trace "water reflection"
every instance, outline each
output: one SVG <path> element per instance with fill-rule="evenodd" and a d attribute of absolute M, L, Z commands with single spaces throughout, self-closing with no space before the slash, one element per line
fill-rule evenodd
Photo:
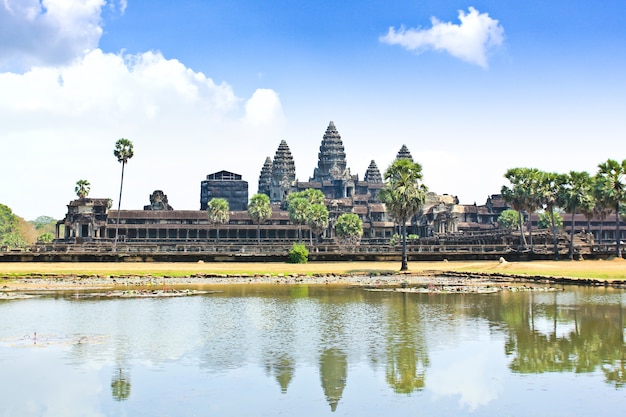
<path fill-rule="evenodd" d="M 68 398 L 70 392 L 27 382 L 24 373 L 43 379 L 69 375 L 67 385 L 93 399 L 105 387 L 110 403 L 99 397 L 92 415 L 117 415 L 120 411 L 145 410 L 149 415 L 159 407 L 174 410 L 164 415 L 194 415 L 183 410 L 209 409 L 221 415 L 278 414 L 320 415 L 340 411 L 347 414 L 378 415 L 391 406 L 400 411 L 420 409 L 452 415 L 481 411 L 486 416 L 516 403 L 510 415 L 537 414 L 537 393 L 526 384 L 543 383 L 561 414 L 570 406 L 575 416 L 578 410 L 568 398 L 583 397 L 599 409 L 609 409 L 625 399 L 624 292 L 610 289 L 568 288 L 563 292 L 436 295 L 372 292 L 361 289 L 308 286 L 225 286 L 222 293 L 181 299 L 90 300 L 61 297 L 0 303 L 0 309 L 5 325 L 0 331 L 0 365 L 5 379 L 17 382 L 0 390 L 0 401 L 17 415 L 48 415 L 41 409 L 67 410 L 51 398 Z M 38 333 L 37 345 L 24 335 Z M 588 375 L 584 382 L 569 376 Z M 546 374 L 555 376 L 549 380 L 540 377 Z M 65 415 L 81 415 L 77 410 Z"/>

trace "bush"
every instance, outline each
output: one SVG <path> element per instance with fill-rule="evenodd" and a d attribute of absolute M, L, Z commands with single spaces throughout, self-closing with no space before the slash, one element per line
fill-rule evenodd
<path fill-rule="evenodd" d="M 297 244 L 295 242 L 289 252 L 288 259 L 288 263 L 307 263 L 308 261 L 309 252 L 303 244 Z"/>

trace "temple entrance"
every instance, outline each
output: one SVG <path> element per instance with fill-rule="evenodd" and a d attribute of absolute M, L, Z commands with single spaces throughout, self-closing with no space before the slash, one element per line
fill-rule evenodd
<path fill-rule="evenodd" d="M 89 225 L 87 224 L 82 224 L 81 227 L 80 233 L 80 237 L 89 237 Z"/>

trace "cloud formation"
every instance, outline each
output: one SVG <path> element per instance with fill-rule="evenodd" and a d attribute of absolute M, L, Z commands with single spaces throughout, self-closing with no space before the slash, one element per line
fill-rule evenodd
<path fill-rule="evenodd" d="M 459 14 L 460 25 L 449 22 L 441 22 L 436 17 L 431 18 L 432 27 L 428 29 L 414 28 L 406 29 L 402 27 L 397 30 L 391 26 L 386 35 L 380 37 L 380 41 L 392 45 L 399 45 L 410 51 L 422 52 L 428 50 L 444 51 L 455 57 L 467 62 L 478 65 L 484 68 L 488 67 L 488 52 L 503 43 L 504 37 L 504 30 L 497 20 L 493 19 L 486 13 L 481 13 L 470 6 L 468 14 L 460 9 Z"/>
<path fill-rule="evenodd" d="M 65 64 L 91 50 L 97 47 L 102 33 L 101 10 L 107 3 L 109 8 L 123 13 L 126 8 L 126 0 L 3 0 L 0 4 L 0 61 L 0 69 L 21 71 L 35 65 L 56 65 Z"/>
<path fill-rule="evenodd" d="M 91 182 L 92 196 L 115 198 L 119 180 L 117 176 L 119 167 L 112 154 L 114 142 L 124 136 L 135 143 L 135 156 L 129 165 L 125 188 L 124 207 L 139 208 L 147 203 L 149 194 L 156 189 L 164 189 L 174 207 L 180 209 L 197 209 L 199 205 L 198 191 L 200 182 L 208 174 L 223 169 L 236 171 L 252 182 L 258 175 L 265 157 L 258 157 L 258 166 L 247 164 L 243 167 L 237 156 L 240 149 L 247 155 L 266 155 L 267 141 L 275 141 L 285 121 L 279 96 L 272 89 L 259 88 L 248 97 L 238 97 L 228 82 L 216 83 L 209 77 L 155 51 L 132 54 L 103 52 L 98 46 L 102 30 L 101 14 L 105 6 L 124 13 L 126 0 L 2 0 L 0 5 L 0 61 L 0 132 L 4 153 L 11 156 L 0 167 L 0 176 L 20 180 L 0 182 L 0 198 L 19 215 L 31 219 L 44 213 L 60 218 L 68 201 L 74 197 L 72 190 L 76 180 L 85 179 Z M 1 71 L 18 65 L 21 71 Z"/>

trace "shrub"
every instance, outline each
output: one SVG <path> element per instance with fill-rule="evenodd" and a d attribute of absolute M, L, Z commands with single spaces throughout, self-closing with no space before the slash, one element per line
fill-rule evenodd
<path fill-rule="evenodd" d="M 292 247 L 289 252 L 288 259 L 288 263 L 307 263 L 308 261 L 309 252 L 304 245 L 305 244 L 300 244 L 294 243 Z"/>

